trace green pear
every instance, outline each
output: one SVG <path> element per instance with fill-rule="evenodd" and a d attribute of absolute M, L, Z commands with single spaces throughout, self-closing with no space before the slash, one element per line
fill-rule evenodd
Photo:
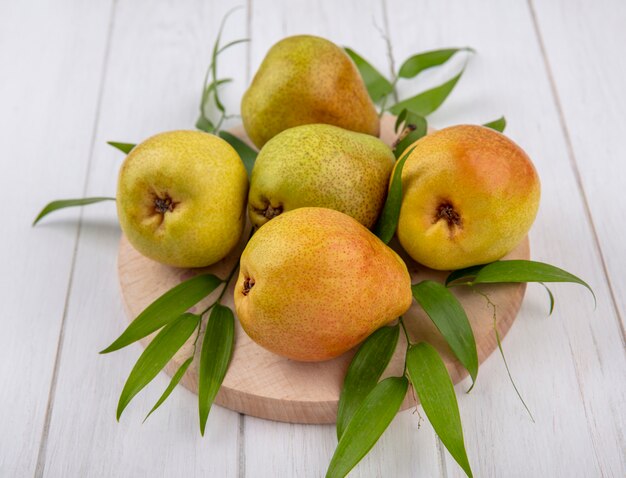
<path fill-rule="evenodd" d="M 340 47 L 323 38 L 307 35 L 287 37 L 275 44 L 267 54 L 242 100 L 241 113 L 246 132 L 255 145 L 260 148 L 273 137 L 285 129 L 305 124 L 320 123 L 332 124 L 349 130 L 379 136 L 379 118 L 362 79 L 354 63 Z"/>
<path fill-rule="evenodd" d="M 120 170 L 116 199 L 120 226 L 131 244 L 142 254 L 164 264 L 180 267 L 203 267 L 219 261 L 236 245 L 242 233 L 245 220 L 245 206 L 248 183 L 246 171 L 240 157 L 229 144 L 217 136 L 195 131 L 172 131 L 153 136 L 135 147 L 126 158 Z"/>
<path fill-rule="evenodd" d="M 342 129 L 334 126 L 322 124 L 314 124 L 295 127 L 282 132 L 270 140 L 262 149 L 257 158 L 252 172 L 248 206 L 249 215 L 253 224 L 259 227 L 281 212 L 307 206 L 324 207 L 340 211 L 351 216 L 367 227 L 373 226 L 384 204 L 390 175 L 394 164 L 394 155 L 388 146 L 375 137 Z"/>
<path fill-rule="evenodd" d="M 262 227 L 253 235 L 241 256 L 240 271 L 234 291 L 234 301 L 240 323 L 250 338 L 266 349 L 282 356 L 301 361 L 320 361 L 333 358 L 354 347 L 373 332 L 406 312 L 412 301 L 411 280 L 405 264 L 397 254 L 357 221 L 343 213 L 323 208 L 302 208 L 283 214 Z"/>

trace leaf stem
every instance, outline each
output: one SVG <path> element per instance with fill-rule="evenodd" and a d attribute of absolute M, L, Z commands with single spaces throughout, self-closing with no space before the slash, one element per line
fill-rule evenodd
<path fill-rule="evenodd" d="M 517 395 L 534 424 L 535 420 L 530 410 L 517 387 L 510 371 L 503 349 L 499 332 L 497 328 L 497 308 L 496 304 L 492 302 L 488 295 L 474 287 L 471 288 L 473 292 L 484 297 L 488 305 L 493 309 L 493 327 L 495 334 L 498 347 L 511 383 Z M 467 393 L 472 390 L 470 389 Z"/>
<path fill-rule="evenodd" d="M 407 367 L 406 356 L 408 353 L 411 343 L 410 338 L 403 320 L 403 318 L 401 315 L 398 319 L 406 339 L 407 345 L 406 343 L 405 358 L 404 370 L 403 374 L 406 374 Z"/>

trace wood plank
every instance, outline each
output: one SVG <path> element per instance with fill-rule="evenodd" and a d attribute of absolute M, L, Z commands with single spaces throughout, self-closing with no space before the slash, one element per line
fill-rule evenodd
<path fill-rule="evenodd" d="M 58 197 L 82 197 L 89 157 L 111 2 L 105 1 L 88 6 L 83 2 L 61 0 L 57 2 L 0 2 L 0 105 L 0 150 L 0 184 L 6 207 L 2 223 L 2 246 L 0 250 L 2 304 L 0 346 L 0 476 L 32 476 L 35 472 L 41 437 L 46 421 L 47 406 L 76 242 L 78 211 L 61 212 L 34 230 L 29 225 L 45 203 Z"/>
<path fill-rule="evenodd" d="M 623 113 L 626 108 L 626 93 L 623 88 L 626 77 L 626 59 L 623 54 L 623 46 L 626 42 L 626 3 L 619 1 L 603 2 L 602 8 L 590 1 L 577 0 L 573 2 L 558 1 L 530 3 L 549 64 L 549 72 L 553 86 L 557 89 L 556 101 L 567 140 L 572 149 L 568 153 L 585 194 L 589 215 L 594 225 L 620 318 L 623 337 L 626 312 L 626 283 L 623 279 L 626 261 L 622 240 L 626 218 L 626 196 L 617 193 L 623 189 L 626 172 L 626 164 L 622 158 L 623 147 L 619 133 L 626 129 L 626 118 Z"/>
<path fill-rule="evenodd" d="M 340 2 L 328 0 L 318 2 L 254 0 L 252 16 L 251 73 L 255 72 L 270 47 L 277 41 L 285 36 L 305 33 L 321 35 L 343 46 L 349 46 L 365 56 L 383 73 L 389 71 L 385 44 L 377 27 L 384 29 L 382 5 L 377 0 Z M 284 424 L 244 417 L 245 470 L 252 470 L 255 476 L 323 476 L 336 446 L 336 438 L 333 426 L 308 426 Z M 427 476 L 440 476 L 442 472 L 435 436 L 431 428 L 423 426 L 416 434 L 416 422 L 410 411 L 399 414 L 373 450 L 353 472 L 354 476 L 407 476 L 411 473 Z"/>
<path fill-rule="evenodd" d="M 554 286 L 557 303 L 554 316 L 547 320 L 545 293 L 538 286 L 530 287 L 520 316 L 503 344 L 514 376 L 537 421 L 534 425 L 528 418 L 510 386 L 501 359 L 495 355 L 483 364 L 476 387 L 470 395 L 458 395 L 470 459 L 476 476 L 609 476 L 623 476 L 623 447 L 619 444 L 624 434 L 624 377 L 626 369 L 620 333 L 591 229 L 570 161 L 527 5 L 523 1 L 505 3 L 494 1 L 468 4 L 446 1 L 422 4 L 419 15 L 407 15 L 402 2 L 388 1 L 387 6 L 392 40 L 398 58 L 402 59 L 414 51 L 449 46 L 473 46 L 478 52 L 446 105 L 430 119 L 435 127 L 462 122 L 479 123 L 506 114 L 509 123 L 507 134 L 522 145 L 534 160 L 542 179 L 543 195 L 539 216 L 531 234 L 531 250 L 534 258 L 558 265 L 583 277 L 593 286 L 598 298 L 598 308 L 594 311 L 592 297 L 572 285 Z M 445 71 L 434 73 L 424 80 L 433 84 L 439 79 L 448 78 L 459 68 L 458 62 Z M 463 476 L 462 471 L 446 453 L 446 466 L 449 476 Z"/>
<path fill-rule="evenodd" d="M 53 412 L 48 440 L 45 471 L 48 476 L 141 476 L 152 474 L 167 476 L 236 476 L 238 468 L 239 415 L 216 406 L 211 412 L 205 437 L 199 437 L 197 397 L 180 386 L 176 389 L 163 407 L 142 426 L 141 421 L 170 381 L 164 373 L 132 402 L 118 425 L 115 420 L 116 403 L 126 377 L 142 349 L 138 344 L 111 355 L 101 356 L 96 353 L 118 336 L 127 324 L 120 297 L 115 259 L 120 236 L 114 206 L 95 211 L 85 211 L 86 219 L 80 235 L 73 286 L 71 292 Z M 222 4 L 198 1 L 179 3 L 164 1 L 145 3 L 122 0 L 117 5 L 98 130 L 96 136 L 93 165 L 89 175 L 88 194 L 114 194 L 118 169 L 124 156 L 104 143 L 109 140 L 135 142 L 161 131 L 179 128 L 194 128 L 203 77 L 220 20 L 229 7 Z M 224 75 L 245 78 L 245 46 L 229 51 L 220 62 Z M 246 34 L 246 16 L 240 11 L 231 18 L 224 40 L 230 40 Z M 233 84 L 230 94 L 239 99 L 242 91 Z M 229 101 L 228 107 L 235 112 L 237 104 Z"/>

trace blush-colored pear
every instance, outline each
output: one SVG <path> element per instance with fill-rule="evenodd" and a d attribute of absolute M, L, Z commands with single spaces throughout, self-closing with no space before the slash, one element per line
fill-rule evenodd
<path fill-rule="evenodd" d="M 506 136 L 486 127 L 471 125 L 461 125 L 443 129 L 420 139 L 407 159 L 402 172 L 403 197 L 397 232 L 401 245 L 413 259 L 433 269 L 452 270 L 495 261 L 512 251 L 526 235 L 534 220 L 538 209 L 540 196 L 540 182 L 532 162 L 523 150 Z"/>
<path fill-rule="evenodd" d="M 320 361 L 333 358 L 354 347 L 377 329 L 394 320 L 408 309 L 412 300 L 410 277 L 406 266 L 399 256 L 356 220 L 340 212 L 323 208 L 300 208 L 280 215 L 259 229 L 252 237 L 241 257 L 240 272 L 235 288 L 234 299 L 238 317 L 244 330 L 254 341 L 274 353 L 299 361 Z"/>

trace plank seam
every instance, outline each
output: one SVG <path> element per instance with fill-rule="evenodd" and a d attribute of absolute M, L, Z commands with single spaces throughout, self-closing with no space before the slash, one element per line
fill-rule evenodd
<path fill-rule="evenodd" d="M 603 272 L 610 296 L 612 305 L 621 335 L 622 345 L 626 347 L 626 331 L 617 301 L 615 293 L 609 273 L 606 261 L 595 225 L 591 214 L 591 210 L 578 165 L 562 105 L 548 57 L 543 38 L 534 6 L 533 0 L 527 0 L 533 25 L 547 76 L 562 132 L 565 140 L 568 158 L 581 196 L 586 217 L 590 225 L 594 244 L 600 260 Z"/>
<path fill-rule="evenodd" d="M 51 420 L 64 341 L 65 327 L 73 285 L 76 261 L 82 228 L 83 210 L 80 209 L 72 256 L 70 274 L 67 287 L 58 340 L 48 398 L 34 475 L 35 478 L 43 476 L 45 469 L 45 463 L 47 455 L 47 447 Z M 83 197 L 86 195 L 93 158 L 103 96 L 106 73 L 109 61 L 110 51 L 116 8 L 118 0 L 112 0 L 107 31 L 107 36 L 103 58 L 101 78 L 96 101 L 96 107 L 85 176 L 83 187 Z"/>
<path fill-rule="evenodd" d="M 244 445 L 245 417 L 241 412 L 238 417 L 238 433 L 237 437 L 238 451 L 238 478 L 245 478 L 246 474 L 245 451 Z"/>
<path fill-rule="evenodd" d="M 436 435 L 436 445 L 439 461 L 441 471 L 441 475 L 443 478 L 447 478 L 448 476 L 446 461 L 445 448 L 442 443 L 440 438 Z"/>
<path fill-rule="evenodd" d="M 245 57 L 246 67 L 246 86 L 250 84 L 252 72 L 251 71 L 252 66 L 251 63 L 252 53 L 251 51 L 252 35 L 253 0 L 246 0 L 246 37 L 250 40 L 246 44 L 246 53 Z M 238 460 L 238 478 L 245 478 L 246 474 L 245 443 L 245 426 L 246 416 L 240 413 L 238 417 L 238 432 L 237 436 Z"/>
<path fill-rule="evenodd" d="M 602 466 L 595 437 L 591 428 L 591 423 L 587 408 L 585 405 L 588 401 L 585 395 L 581 382 L 582 381 L 576 359 L 573 347 L 568 337 L 567 343 L 569 348 L 579 393 L 583 406 L 583 410 L 588 429 L 593 450 L 594 461 L 600 472 L 600 476 L 604 478 L 606 475 Z"/>

